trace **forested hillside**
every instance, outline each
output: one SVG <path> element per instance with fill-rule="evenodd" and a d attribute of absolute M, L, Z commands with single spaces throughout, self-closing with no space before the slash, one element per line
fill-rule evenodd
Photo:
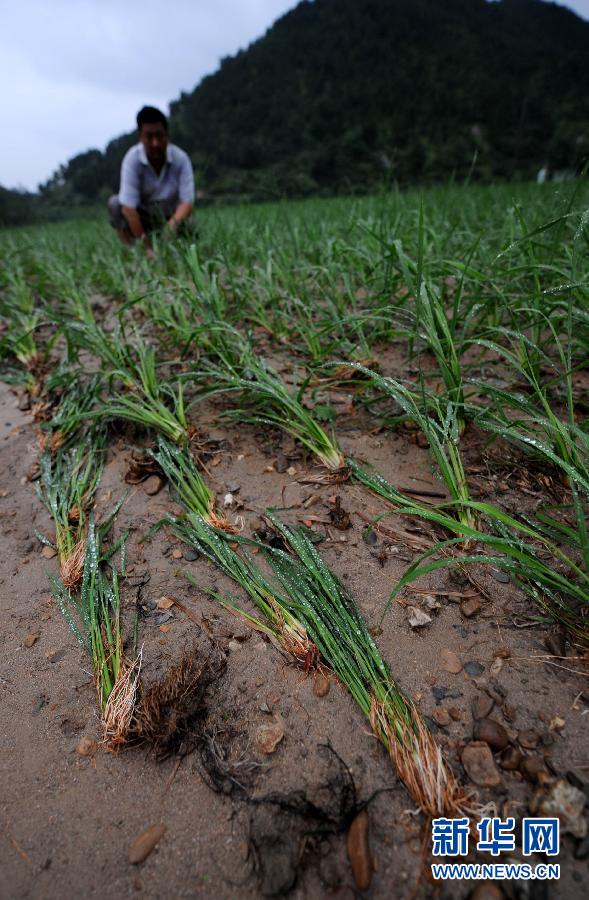
<path fill-rule="evenodd" d="M 589 24 L 561 6 L 534 0 L 443 0 L 304 0 L 247 49 L 223 61 L 218 71 L 171 104 L 171 137 L 192 155 L 199 188 L 207 194 L 263 197 L 370 190 L 387 181 L 434 181 L 471 174 L 478 179 L 532 176 L 544 163 L 557 170 L 576 170 L 589 153 Z M 95 149 L 69 160 L 42 189 L 45 196 L 60 202 L 94 201 L 117 186 L 122 153 L 137 139 L 130 133 L 111 142 L 104 153 Z"/>

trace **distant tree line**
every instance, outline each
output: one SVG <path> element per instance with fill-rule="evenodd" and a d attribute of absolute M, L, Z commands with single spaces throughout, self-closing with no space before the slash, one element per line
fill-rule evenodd
<path fill-rule="evenodd" d="M 260 198 L 369 191 L 389 183 L 429 182 L 469 177 L 479 180 L 533 177 L 540 167 L 575 172 L 589 155 L 589 24 L 563 7 L 540 0 L 339 0 L 304 0 L 247 49 L 223 61 L 218 71 L 171 104 L 171 137 L 191 154 L 200 189 L 210 196 Z M 137 138 L 131 132 L 110 142 L 105 151 L 91 150 L 68 160 L 41 189 L 42 202 L 72 205 L 95 202 L 117 189 L 121 158 Z"/>

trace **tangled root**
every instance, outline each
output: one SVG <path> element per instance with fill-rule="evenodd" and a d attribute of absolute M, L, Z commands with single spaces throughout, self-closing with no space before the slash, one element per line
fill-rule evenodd
<path fill-rule="evenodd" d="M 66 588 L 71 589 L 75 587 L 81 579 L 83 573 L 86 541 L 84 537 L 77 542 L 68 558 L 61 561 L 60 571 L 62 582 Z"/>
<path fill-rule="evenodd" d="M 459 783 L 444 759 L 440 748 L 413 705 L 408 703 L 409 721 L 397 717 L 393 723 L 385 704 L 372 698 L 371 723 L 374 733 L 387 748 L 399 776 L 410 795 L 425 815 L 431 819 L 439 816 L 456 817 L 480 815 L 480 806 L 475 792 L 465 790 Z"/>
<path fill-rule="evenodd" d="M 57 430 L 52 433 L 40 432 L 38 435 L 38 443 L 41 451 L 49 450 L 53 454 L 61 447 L 64 442 L 65 438 L 61 431 Z"/>
<path fill-rule="evenodd" d="M 315 473 L 311 473 L 303 477 L 298 479 L 300 483 L 307 484 L 337 484 L 345 482 L 349 479 L 351 472 L 350 467 L 345 464 L 342 457 L 340 465 L 336 468 L 329 468 L 325 466 L 319 467 Z"/>
<path fill-rule="evenodd" d="M 133 719 L 137 695 L 142 657 L 141 651 L 133 663 L 123 661 L 119 674 L 103 710 L 102 721 L 104 745 L 111 752 L 117 752 L 123 744 L 127 743 L 131 724 Z M 101 685 L 98 689 L 100 694 Z"/>
<path fill-rule="evenodd" d="M 160 761 L 175 755 L 185 756 L 194 749 L 196 738 L 196 725 L 199 719 L 204 719 L 207 711 L 204 698 L 207 687 L 221 676 L 226 666 L 226 659 L 215 650 L 207 658 L 199 658 L 197 649 L 184 654 L 179 663 L 170 669 L 160 681 L 142 691 L 136 707 L 129 737 L 134 741 L 150 745 Z"/>
<path fill-rule="evenodd" d="M 207 519 L 208 524 L 217 529 L 229 534 L 234 534 L 238 533 L 238 529 L 234 526 L 222 515 L 218 514 L 215 508 L 215 502 L 214 498 L 211 498 Z"/>

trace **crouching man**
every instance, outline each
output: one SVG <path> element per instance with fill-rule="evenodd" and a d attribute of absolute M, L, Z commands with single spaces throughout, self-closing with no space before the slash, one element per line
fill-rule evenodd
<path fill-rule="evenodd" d="M 110 222 L 125 245 L 130 245 L 136 240 L 141 241 L 148 256 L 154 256 L 149 234 L 160 227 L 164 238 L 171 237 L 192 213 L 194 198 L 194 177 L 190 159 L 184 151 L 169 142 L 167 120 L 164 114 L 156 108 L 147 106 L 141 109 L 137 116 L 139 143 L 128 150 L 122 162 L 119 194 L 111 197 L 107 203 Z"/>

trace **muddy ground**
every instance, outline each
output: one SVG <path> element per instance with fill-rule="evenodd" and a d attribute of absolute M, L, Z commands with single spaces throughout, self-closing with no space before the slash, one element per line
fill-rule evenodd
<path fill-rule="evenodd" d="M 144 542 L 150 527 L 176 506 L 165 486 L 153 496 L 154 480 L 130 487 L 124 483 L 132 446 L 142 435 L 113 431 L 97 506 L 105 511 L 129 489 L 117 523 L 119 533 L 128 528 L 129 571 L 124 590 L 126 632 L 130 635 L 137 610 L 146 684 L 162 676 L 188 650 L 205 659 L 214 645 L 227 665 L 206 691 L 204 725 L 217 755 L 215 768 L 201 743 L 188 756 L 160 761 L 142 748 L 83 756 L 79 751 L 81 738 L 101 739 L 90 665 L 51 597 L 47 574 L 58 570 L 55 559 L 46 560 L 34 530 L 52 537 L 52 523 L 35 495 L 36 428 L 14 390 L 0 386 L 0 509 L 2 536 L 0 563 L 0 737 L 0 898 L 127 897 L 245 898 L 289 893 L 292 898 L 359 897 L 345 849 L 344 816 L 369 798 L 370 843 L 376 869 L 366 898 L 469 896 L 472 885 L 435 886 L 424 877 L 423 825 L 385 753 L 349 694 L 334 679 L 323 697 L 314 678 L 291 665 L 261 634 L 251 630 L 183 576 L 187 571 L 199 585 L 245 598 L 211 565 L 174 541 L 164 528 Z M 309 523 L 323 538 L 318 549 L 353 594 L 400 686 L 416 701 L 461 781 L 473 787 L 461 763 L 462 750 L 473 738 L 473 702 L 505 728 L 512 747 L 542 763 L 549 778 L 561 777 L 587 793 L 589 780 L 587 676 L 578 668 L 577 649 L 561 635 L 526 620 L 531 604 L 516 587 L 488 569 L 471 570 L 469 581 L 461 572 L 442 570 L 417 586 L 430 594 L 406 591 L 380 622 L 392 587 L 412 559 L 434 539 L 428 530 L 389 514 L 380 524 L 389 531 L 365 532 L 365 524 L 387 510 L 357 485 L 319 486 L 299 482 L 309 465 L 288 438 L 247 426 L 219 425 L 212 407 L 197 420 L 210 474 L 220 500 L 233 493 L 229 517 L 243 516 L 246 534 L 258 528 L 265 506 L 287 507 L 285 519 Z M 340 385 L 332 400 L 338 412 L 336 431 L 344 450 L 373 464 L 396 485 L 439 493 L 426 453 L 411 434 L 371 431 Z M 573 898 L 589 895 L 588 840 L 563 835 L 560 883 L 532 885 L 526 894 L 505 886 L 506 896 Z M 513 482 L 481 456 L 476 440 L 468 454 L 474 490 L 507 508 L 541 499 L 534 481 L 519 495 Z M 533 777 L 499 767 L 499 785 L 479 790 L 481 801 L 494 801 L 501 815 L 524 816 L 540 787 Z M 155 849 L 140 866 L 128 862 L 129 846 L 144 829 L 161 822 L 167 829 Z M 272 724 L 285 733 L 274 754 L 263 754 L 256 743 L 259 727 Z M 330 523 L 336 493 L 352 525 L 341 531 Z M 411 628 L 408 604 L 422 609 L 432 620 L 422 628 Z M 444 670 L 442 652 L 454 652 L 464 666 L 456 675 Z M 313 801 L 322 814 L 303 815 L 301 800 Z M 181 601 L 167 610 L 156 606 L 162 595 Z"/>

